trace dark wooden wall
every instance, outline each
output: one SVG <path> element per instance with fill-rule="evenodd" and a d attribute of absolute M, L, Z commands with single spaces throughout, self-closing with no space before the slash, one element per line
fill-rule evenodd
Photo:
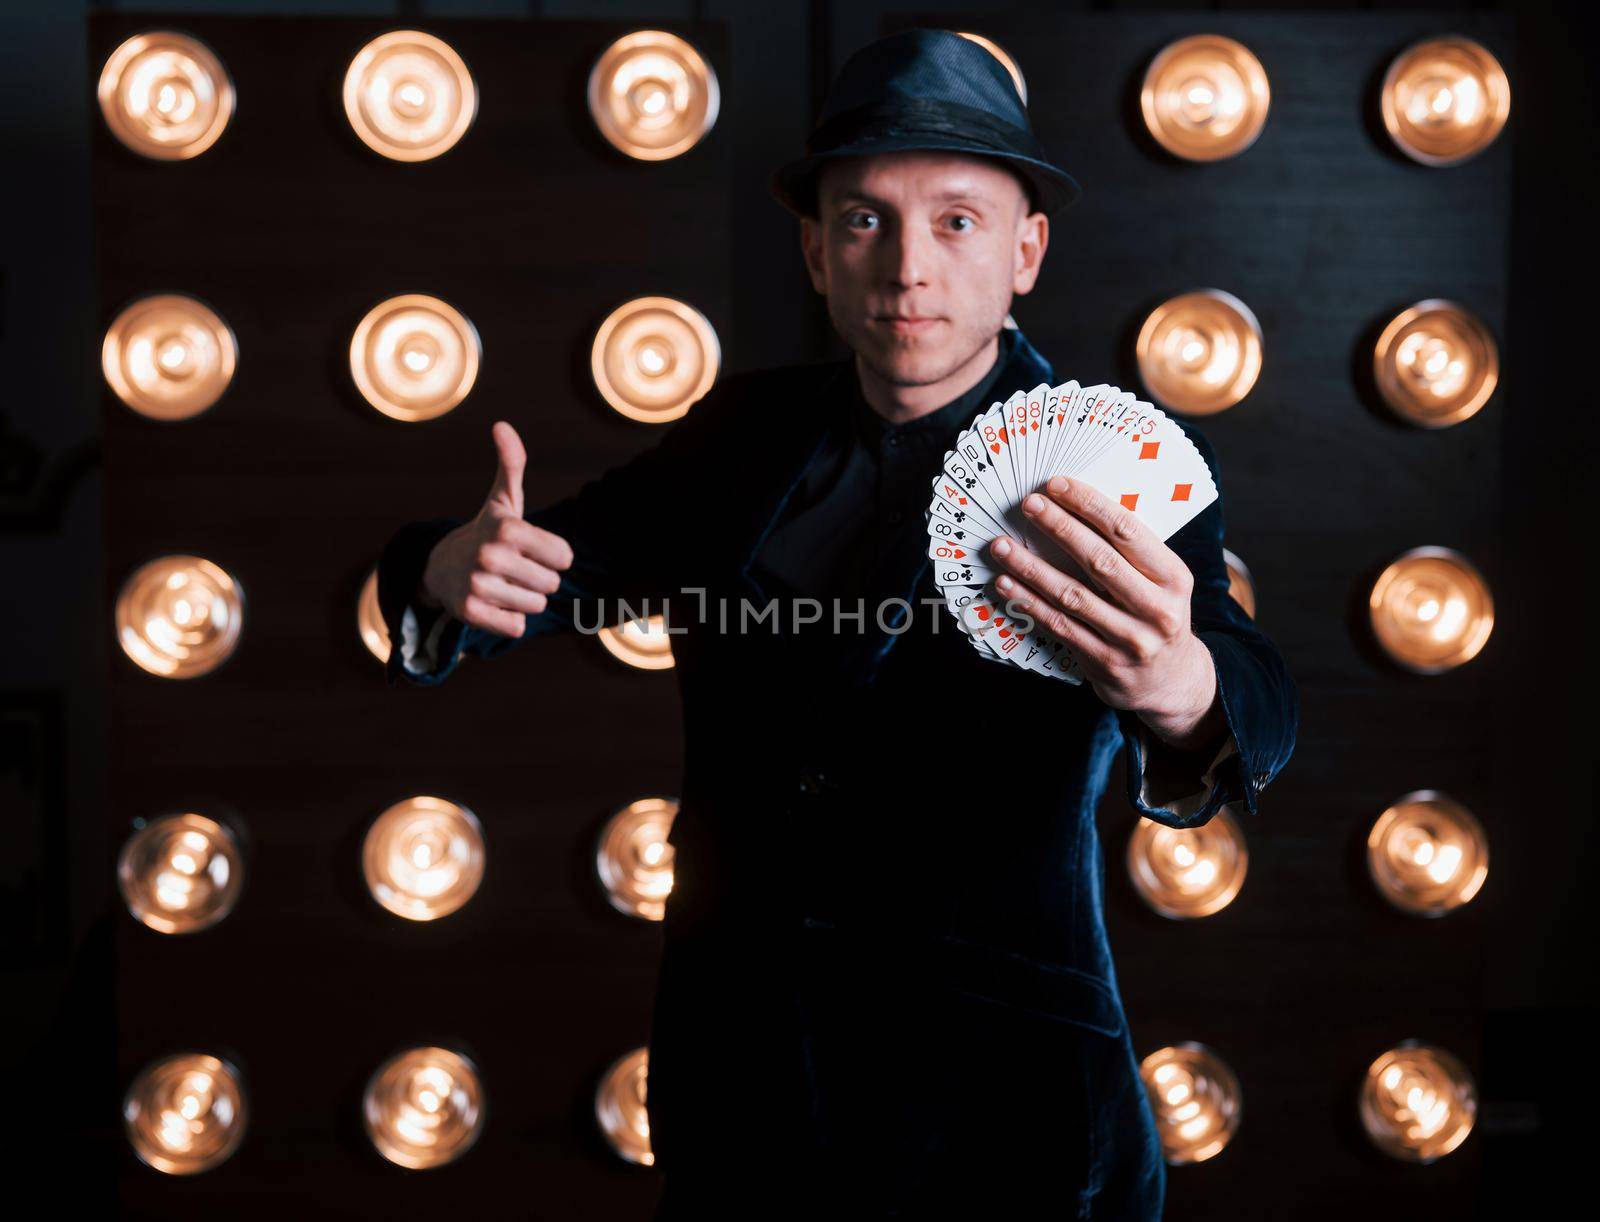
<path fill-rule="evenodd" d="M 1590 39 L 1527 5 L 1393 12 L 1061 5 L 901 11 L 886 3 L 740 4 L 528 4 L 524 20 L 448 20 L 457 5 L 401 3 L 357 19 L 96 12 L 58 141 L 82 140 L 83 174 L 21 143 L 7 154 L 59 201 L 49 209 L 12 190 L 9 231 L 52 246 L 48 264 L 14 240 L 0 268 L 0 344 L 13 370 L 0 430 L 5 449 L 8 626 L 77 668 L 52 681 L 13 659 L 3 691 L 21 860 L 6 876 L 6 989 L 24 996 L 7 1043 L 74 1173 L 51 1181 L 105 1217 L 531 1214 L 648 1218 L 657 1179 L 612 1157 L 593 1129 L 594 1075 L 645 1036 L 658 930 L 610 911 L 592 879 L 591 838 L 613 808 L 675 787 L 681 739 L 673 677 L 625 670 L 587 638 L 538 639 L 491 666 L 470 660 L 439 690 L 388 689 L 354 634 L 354 599 L 387 533 L 408 518 L 474 511 L 494 470 L 488 423 L 511 418 L 530 445 L 529 503 L 560 495 L 654 439 L 600 404 L 585 373 L 588 337 L 612 304 L 649 291 L 684 296 L 711 316 L 733 370 L 842 352 L 800 270 L 791 221 L 765 196 L 765 173 L 798 145 L 830 73 L 866 38 L 911 23 L 982 29 L 1019 54 L 1043 144 L 1086 188 L 1055 228 L 1040 285 L 1013 313 L 1059 374 L 1136 385 L 1131 334 L 1152 304 L 1189 287 L 1226 287 L 1255 309 L 1267 340 L 1261 382 L 1240 406 L 1201 423 L 1220 457 L 1229 544 L 1256 576 L 1261 624 L 1286 653 L 1303 694 L 1299 748 L 1249 824 L 1251 872 L 1239 900 L 1214 919 L 1172 924 L 1148 912 L 1128 888 L 1121 859 L 1130 819 L 1117 774 L 1101 810 L 1111 941 L 1138 1050 L 1199 1038 L 1226 1056 L 1244 1087 L 1244 1127 L 1219 1159 L 1169 1171 L 1169 1218 L 1412 1217 L 1421 1209 L 1497 1218 L 1509 1202 L 1537 1202 L 1567 1168 L 1564 1061 L 1594 1017 L 1594 976 L 1575 920 L 1594 814 L 1576 733 L 1586 640 L 1570 631 L 1584 594 L 1578 466 L 1592 422 L 1571 422 L 1583 349 L 1562 341 L 1578 223 Z M 160 22 L 194 30 L 223 55 L 242 98 L 228 136 L 194 164 L 152 165 L 116 146 L 93 111 L 93 75 L 122 36 Z M 365 38 L 402 22 L 423 24 L 461 49 L 483 93 L 474 130 L 444 159 L 407 167 L 369 155 L 346 129 L 336 98 L 342 66 Z M 687 158 L 632 164 L 599 141 L 581 105 L 587 63 L 612 36 L 648 22 L 686 33 L 723 78 L 723 119 Z M 1479 38 L 1512 75 L 1512 123 L 1489 153 L 1459 168 L 1428 171 L 1390 150 L 1370 111 L 1383 66 L 1411 38 L 1451 29 Z M 241 339 L 240 376 L 217 409 L 164 429 L 123 409 L 98 379 L 99 332 L 127 300 L 166 288 L 196 293 L 221 311 Z M 1266 64 L 1274 105 L 1260 141 L 1240 159 L 1198 168 L 1165 158 L 1139 132 L 1134 96 L 1144 63 L 1170 39 L 1203 29 L 1239 36 Z M 110 867 L 132 819 L 182 807 L 231 811 L 252 840 L 251 877 L 235 916 L 195 938 L 159 938 L 133 923 L 116 899 Z M 429 425 L 399 426 L 362 405 L 342 365 L 348 331 L 373 301 L 403 291 L 437 292 L 472 317 L 486 346 L 480 383 L 458 411 Z M 1458 298 L 1486 319 L 1501 343 L 1503 386 L 1476 419 L 1440 433 L 1406 429 L 1373 404 L 1359 374 L 1377 326 L 1413 299 Z M 115 585 L 144 558 L 180 548 L 212 556 L 241 576 L 250 601 L 239 655 L 196 684 L 163 684 L 130 666 L 109 639 Z M 116 1111 L 129 1077 L 151 1056 L 189 1042 L 234 1051 L 248 1075 L 254 1114 L 247 1143 L 223 1168 L 186 1182 L 148 1172 L 125 1148 Z M 1420 542 L 1460 547 L 1492 581 L 1501 615 L 1485 654 L 1458 672 L 1427 679 L 1396 672 L 1364 642 L 1359 600 L 1382 564 Z M 365 1147 L 355 1103 L 367 1072 L 395 1047 L 430 1039 L 471 1050 L 485 1070 L 490 1119 L 481 1144 L 455 1168 L 403 1176 Z M 416 926 L 381 915 L 358 890 L 359 836 L 388 803 L 424 791 L 457 798 L 484 819 L 491 863 L 482 892 L 448 921 Z M 1421 786 L 1455 793 L 1489 830 L 1491 875 L 1477 902 L 1439 922 L 1404 919 L 1371 894 L 1360 856 L 1364 832 L 1389 800 Z M 1477 1133 L 1434 1167 L 1403 1167 L 1371 1152 L 1355 1121 L 1353 1094 L 1368 1059 L 1407 1035 L 1440 1042 L 1468 1062 L 1484 1094 Z M 27 310 L 67 290 L 28 273 L 37 263 L 80 276 L 82 313 L 47 335 Z M 14 590 L 58 589 L 94 576 L 66 620 Z M 582 695 L 579 716 L 542 715 L 543 691 Z M 105 515 L 67 500 L 85 470 Z M 43 566 L 19 543 L 40 534 L 59 543 Z M 59 426 L 80 411 L 81 446 Z"/>

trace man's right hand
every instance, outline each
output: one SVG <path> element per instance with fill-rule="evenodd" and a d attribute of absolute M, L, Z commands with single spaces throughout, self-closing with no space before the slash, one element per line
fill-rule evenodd
<path fill-rule="evenodd" d="M 430 552 L 417 598 L 425 607 L 442 607 L 462 622 L 508 637 L 522 636 L 528 615 L 544 611 L 548 594 L 559 589 L 559 572 L 573 564 L 573 550 L 564 538 L 524 520 L 522 480 L 527 455 L 517 433 L 507 421 L 495 421 L 491 432 L 498 452 L 498 467 L 489 495 L 475 518 L 442 538 Z"/>

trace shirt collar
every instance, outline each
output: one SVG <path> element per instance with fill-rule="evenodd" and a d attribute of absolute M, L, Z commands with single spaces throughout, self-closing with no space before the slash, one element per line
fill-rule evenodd
<path fill-rule="evenodd" d="M 998 351 L 994 363 L 978 383 L 940 408 L 909 421 L 893 424 L 880 415 L 865 399 L 852 360 L 850 383 L 853 391 L 854 415 L 862 437 L 874 445 L 892 435 L 902 443 L 919 444 L 937 442 L 948 447 L 957 433 L 969 423 L 979 408 L 998 398 L 1006 397 L 1018 390 L 1030 390 L 1037 380 L 1027 381 L 1028 370 L 1023 370 L 1022 351 L 1031 349 L 1017 328 L 1007 327 L 1000 330 Z M 1011 385 L 1018 375 L 1028 383 Z"/>

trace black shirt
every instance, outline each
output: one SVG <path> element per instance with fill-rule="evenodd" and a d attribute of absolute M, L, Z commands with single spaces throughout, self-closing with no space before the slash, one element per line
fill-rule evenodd
<path fill-rule="evenodd" d="M 849 402 L 838 427 L 828 434 L 758 553 L 759 566 L 795 594 L 823 599 L 865 597 L 902 595 L 912 573 L 904 571 L 907 560 L 919 561 L 926 549 L 925 511 L 933 495 L 932 481 L 960 431 L 1000 388 L 1008 396 L 1020 387 L 998 388 L 997 381 L 1019 342 L 1017 330 L 1003 328 L 995 362 L 976 385 L 947 404 L 916 419 L 897 424 L 887 421 L 865 400 L 855 371 L 847 378 Z"/>
<path fill-rule="evenodd" d="M 883 600 L 904 597 L 927 552 L 925 512 L 933 494 L 932 481 L 942 467 L 944 454 L 981 407 L 1026 387 L 998 386 L 1000 376 L 1017 350 L 1020 332 L 1010 327 L 1001 329 L 996 360 L 977 384 L 947 404 L 916 419 L 896 424 L 884 419 L 865 399 L 854 365 L 845 378 L 849 400 L 836 427 L 826 435 L 758 553 L 755 566 L 770 595 L 781 599 L 814 598 L 825 604 L 822 619 L 805 634 L 838 664 L 872 641 L 878 609 Z M 862 603 L 865 615 L 864 627 L 850 620 L 835 634 L 832 617 L 835 598 L 851 613 Z M 884 613 L 886 623 L 904 622 L 905 607 L 891 606 Z M 911 614 L 928 615 L 928 607 L 913 607 Z"/>

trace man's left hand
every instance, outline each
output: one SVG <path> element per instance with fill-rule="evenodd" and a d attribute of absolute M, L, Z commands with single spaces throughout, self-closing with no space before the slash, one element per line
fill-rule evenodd
<path fill-rule="evenodd" d="M 1108 706 L 1131 710 L 1162 739 L 1180 751 L 1204 746 L 1224 732 L 1213 659 L 1204 643 L 1191 631 L 1189 610 L 1194 578 L 1185 562 L 1136 515 L 1083 482 L 1057 476 L 1021 503 L 1024 514 L 1078 567 L 1078 576 L 1069 575 L 1005 535 L 993 541 L 990 548 L 1003 571 L 996 585 L 1014 612 L 1024 612 L 1073 651 L 1094 691 Z"/>

